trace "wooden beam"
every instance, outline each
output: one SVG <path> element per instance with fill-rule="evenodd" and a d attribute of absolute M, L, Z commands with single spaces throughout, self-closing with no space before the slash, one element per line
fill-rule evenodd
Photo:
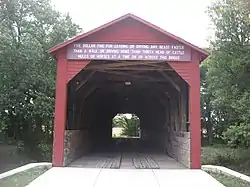
<path fill-rule="evenodd" d="M 178 85 L 165 73 L 161 71 L 160 70 L 160 74 L 167 80 L 168 80 L 177 91 L 180 92 L 180 88 L 179 85 Z"/>
<path fill-rule="evenodd" d="M 97 87 L 93 87 L 89 89 L 86 93 L 85 95 L 84 93 L 84 100 L 90 95 L 97 89 Z"/>
<path fill-rule="evenodd" d="M 131 74 L 128 72 L 124 72 L 110 71 L 102 70 L 101 72 L 113 74 L 123 76 L 127 76 L 127 79 L 131 78 L 130 77 L 134 78 L 143 79 L 145 81 L 153 81 L 158 82 L 166 80 L 164 79 L 155 79 L 151 77 L 141 75 L 137 75 Z M 126 77 L 123 78 L 126 79 Z"/>
<path fill-rule="evenodd" d="M 62 49 L 58 54 L 57 64 L 56 85 L 56 91 L 55 108 L 54 129 L 54 134 L 53 155 L 53 160 L 52 162 L 53 166 L 60 167 L 64 166 L 64 150 L 65 126 L 67 119 L 66 115 L 67 109 L 67 66 L 66 49 Z"/>
<path fill-rule="evenodd" d="M 158 64 L 153 64 L 155 63 L 151 64 L 145 64 L 148 66 L 155 67 L 164 68 L 162 69 L 167 68 L 173 69 L 165 62 L 162 63 L 162 62 Z"/>
<path fill-rule="evenodd" d="M 173 71 L 173 69 L 168 68 L 162 69 L 164 68 L 160 68 L 158 67 L 159 68 L 151 67 L 121 67 L 123 68 L 119 67 L 116 68 L 112 67 L 107 67 L 109 68 L 105 68 L 105 70 L 116 70 L 131 71 Z M 99 69 L 96 69 L 97 72 Z"/>
<path fill-rule="evenodd" d="M 142 65 L 157 64 L 164 62 L 166 61 L 152 61 L 154 62 L 150 61 L 121 61 L 118 63 L 112 63 L 106 64 L 94 65 L 90 66 L 92 65 L 86 67 L 85 69 L 102 69 L 111 68 L 120 67 L 129 66 Z"/>
<path fill-rule="evenodd" d="M 80 83 L 77 87 L 76 90 L 77 92 L 91 77 L 97 72 L 95 71 L 92 72 L 81 82 Z"/>
<path fill-rule="evenodd" d="M 170 97 L 166 94 L 160 94 L 158 93 L 163 93 L 163 88 L 162 88 L 156 84 L 155 87 L 156 85 L 155 89 L 156 87 L 159 91 L 160 89 L 160 92 L 157 92 L 156 89 L 148 90 L 146 91 L 154 95 L 165 108 L 166 106 L 168 103 L 167 104 L 167 100 L 166 98 L 170 99 Z"/>

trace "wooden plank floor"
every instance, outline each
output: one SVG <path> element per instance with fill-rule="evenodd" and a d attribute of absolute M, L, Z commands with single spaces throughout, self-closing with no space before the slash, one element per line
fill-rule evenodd
<path fill-rule="evenodd" d="M 152 154 L 140 153 L 134 152 L 136 153 L 130 152 L 132 153 L 98 153 L 90 154 L 81 158 L 76 160 L 69 165 L 69 167 L 93 168 L 97 168 L 118 169 L 185 169 L 185 167 L 173 159 L 163 154 Z"/>

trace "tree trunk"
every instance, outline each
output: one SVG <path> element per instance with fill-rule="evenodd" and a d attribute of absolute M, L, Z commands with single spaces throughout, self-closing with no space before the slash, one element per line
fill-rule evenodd
<path fill-rule="evenodd" d="M 213 134 L 212 129 L 212 125 L 210 117 L 209 116 L 207 123 L 207 129 L 208 141 L 208 145 L 212 145 Z"/>

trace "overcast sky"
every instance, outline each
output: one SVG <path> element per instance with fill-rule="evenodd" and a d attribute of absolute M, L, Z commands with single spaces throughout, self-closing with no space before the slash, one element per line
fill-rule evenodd
<path fill-rule="evenodd" d="M 212 35 L 209 19 L 205 12 L 208 5 L 210 5 L 213 0 L 115 0 L 65 0 L 51 0 L 56 9 L 62 12 L 69 12 L 75 23 L 79 24 L 83 29 L 86 32 L 121 16 L 128 13 L 132 13 L 160 27 L 165 30 L 182 38 L 200 47 L 208 47 L 208 40 Z"/>

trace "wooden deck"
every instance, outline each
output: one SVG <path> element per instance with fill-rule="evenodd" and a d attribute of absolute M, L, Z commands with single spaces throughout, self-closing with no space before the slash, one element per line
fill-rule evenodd
<path fill-rule="evenodd" d="M 100 153 L 90 154 L 81 158 L 76 160 L 69 165 L 69 167 L 95 168 L 117 169 L 185 169 L 185 167 L 173 159 L 163 154 L 154 154 L 131 152 L 133 153 Z"/>

